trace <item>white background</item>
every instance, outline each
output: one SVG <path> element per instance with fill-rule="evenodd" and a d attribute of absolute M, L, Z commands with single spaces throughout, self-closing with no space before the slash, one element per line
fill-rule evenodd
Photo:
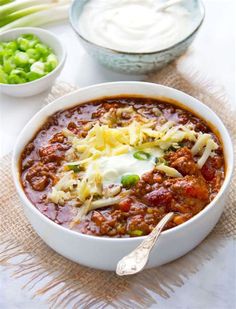
<path fill-rule="evenodd" d="M 235 0 L 205 0 L 206 12 L 206 18 L 198 36 L 189 51 L 187 57 L 190 64 L 206 78 L 223 87 L 232 105 L 236 110 L 235 93 L 235 27 L 236 13 Z M 236 285 L 235 242 L 230 240 L 225 243 L 225 248 L 219 248 L 213 259 L 205 264 L 198 273 L 190 277 L 182 288 L 177 288 L 168 300 L 161 299 L 154 295 L 158 303 L 152 308 L 197 309 L 231 309 L 236 308 Z M 68 24 L 47 27 L 60 37 L 66 47 L 68 55 L 67 62 L 59 79 L 81 87 L 101 82 L 121 80 L 139 80 L 144 77 L 122 75 L 108 71 L 93 61 L 85 52 Z M 26 99 L 18 99 L 5 96 L 0 93 L 0 157 L 10 152 L 21 129 L 31 117 L 43 105 L 47 92 L 40 95 Z M 9 273 L 0 268 L 0 309 L 13 309 L 48 308 L 43 299 L 31 300 L 29 292 L 22 291 L 20 287 L 24 284 L 24 279 L 14 280 L 10 277 Z"/>

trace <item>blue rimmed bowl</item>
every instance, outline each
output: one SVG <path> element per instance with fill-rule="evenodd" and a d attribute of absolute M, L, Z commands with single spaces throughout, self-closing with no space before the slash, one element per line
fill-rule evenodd
<path fill-rule="evenodd" d="M 129 74 L 145 74 L 160 69 L 183 54 L 192 42 L 199 30 L 203 22 L 205 14 L 205 10 L 201 0 L 185 0 L 184 5 L 192 15 L 194 26 L 192 32 L 187 37 L 168 48 L 152 52 L 141 53 L 125 52 L 104 47 L 94 43 L 82 36 L 78 28 L 78 21 L 84 6 L 89 0 L 74 0 L 71 5 L 70 12 L 70 22 L 80 41 L 87 52 L 95 59 L 108 68 L 118 72 Z"/>

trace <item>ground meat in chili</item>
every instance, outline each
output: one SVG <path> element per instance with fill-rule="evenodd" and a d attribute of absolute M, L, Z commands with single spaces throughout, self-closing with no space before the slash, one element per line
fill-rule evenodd
<path fill-rule="evenodd" d="M 59 224 L 90 235 L 117 237 L 133 237 L 149 234 L 164 215 L 170 211 L 174 211 L 177 215 L 166 225 L 167 229 L 183 223 L 200 211 L 212 200 L 219 190 L 224 180 L 224 159 L 220 140 L 207 123 L 190 112 L 170 103 L 155 99 L 134 97 L 118 97 L 114 98 L 107 98 L 82 104 L 66 110 L 59 111 L 48 119 L 25 148 L 21 156 L 20 166 L 22 186 L 27 196 L 40 211 L 49 218 Z M 65 128 L 83 138 L 87 135 L 87 131 L 93 126 L 95 121 L 102 122 L 102 117 L 107 111 L 132 106 L 137 113 L 151 120 L 156 118 L 159 124 L 171 120 L 181 124 L 191 124 L 199 131 L 210 134 L 219 146 L 216 154 L 208 159 L 201 169 L 198 168 L 196 161 L 191 152 L 192 142 L 183 140 L 181 147 L 177 149 L 171 149 L 166 152 L 165 159 L 169 166 L 179 171 L 183 177 L 177 178 L 169 177 L 156 169 L 144 174 L 131 190 L 129 196 L 117 204 L 89 212 L 83 221 L 70 225 L 76 215 L 79 204 L 75 207 L 69 200 L 64 206 L 47 201 L 47 195 L 57 180 L 57 172 L 69 147 L 68 138 L 61 133 Z M 130 122 L 131 115 L 128 111 L 121 115 L 121 120 L 114 119 L 114 127 L 118 125 L 123 126 Z"/>

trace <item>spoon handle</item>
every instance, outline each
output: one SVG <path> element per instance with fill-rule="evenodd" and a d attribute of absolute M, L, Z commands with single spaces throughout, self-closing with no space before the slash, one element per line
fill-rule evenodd
<path fill-rule="evenodd" d="M 150 252 L 157 240 L 162 230 L 168 221 L 173 217 L 174 213 L 170 212 L 162 218 L 162 219 L 153 230 L 136 249 L 134 249 L 131 253 L 124 257 L 118 262 L 116 270 L 116 274 L 120 276 L 134 274 L 139 272 L 143 269 L 147 262 L 149 257 Z"/>

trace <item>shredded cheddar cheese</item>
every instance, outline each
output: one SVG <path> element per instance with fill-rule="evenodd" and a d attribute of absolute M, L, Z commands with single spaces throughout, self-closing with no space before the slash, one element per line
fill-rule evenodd
<path fill-rule="evenodd" d="M 177 170 L 163 163 L 157 165 L 153 159 L 146 161 L 139 161 L 133 158 L 133 153 L 138 150 L 145 151 L 149 153 L 152 158 L 164 156 L 166 150 L 168 150 L 171 146 L 177 149 L 182 141 L 188 140 L 194 143 L 191 151 L 193 156 L 197 156 L 196 160 L 199 168 L 203 166 L 208 158 L 218 147 L 210 134 L 201 133 L 194 131 L 193 127 L 189 125 L 179 125 L 172 121 L 168 121 L 161 125 L 153 120 L 149 120 L 137 113 L 133 116 L 132 121 L 125 126 L 119 126 L 113 127 L 114 117 L 114 110 L 112 109 L 101 117 L 103 121 L 94 123 L 90 126 L 86 137 L 82 138 L 65 128 L 62 132 L 72 147 L 66 152 L 65 165 L 76 166 L 80 167 L 79 172 L 77 174 L 62 167 L 57 176 L 59 180 L 54 186 L 48 195 L 48 199 L 54 203 L 62 205 L 68 200 L 72 200 L 79 205 L 84 204 L 78 211 L 78 218 L 80 218 L 90 210 L 106 206 L 121 200 L 120 177 L 123 174 L 135 173 L 140 175 L 155 168 L 171 177 L 183 177 Z M 119 108 L 116 112 L 121 116 L 123 112 L 131 114 L 136 113 L 131 106 L 127 108 Z M 110 195 L 103 193 L 110 189 L 106 185 L 107 183 L 113 186 L 118 186 L 112 188 L 113 192 L 117 192 L 117 196 L 105 198 L 103 197 Z"/>

